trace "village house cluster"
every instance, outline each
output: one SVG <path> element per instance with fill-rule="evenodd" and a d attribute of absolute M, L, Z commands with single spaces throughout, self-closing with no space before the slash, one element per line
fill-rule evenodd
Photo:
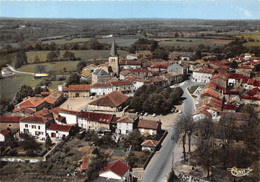
<path fill-rule="evenodd" d="M 204 83 L 206 84 L 200 95 L 199 101 L 196 106 L 197 109 L 193 116 L 194 120 L 199 120 L 206 117 L 209 117 L 217 121 L 224 115 L 230 114 L 236 117 L 240 121 L 244 121 L 246 117 L 248 119 L 247 115 L 239 112 L 240 108 L 245 104 L 249 104 L 254 106 L 257 113 L 259 113 L 260 96 L 259 93 L 260 81 L 258 73 L 254 70 L 254 66 L 260 63 L 260 58 L 254 57 L 249 54 L 245 54 L 244 56 L 226 60 L 206 62 L 201 60 L 194 63 L 193 66 L 192 80 L 195 82 Z M 238 64 L 237 68 L 230 68 L 228 65 L 235 61 Z"/>

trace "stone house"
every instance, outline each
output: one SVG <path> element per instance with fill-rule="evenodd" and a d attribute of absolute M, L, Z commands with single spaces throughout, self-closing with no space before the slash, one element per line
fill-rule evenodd
<path fill-rule="evenodd" d="M 97 83 L 102 83 L 109 82 L 111 78 L 110 74 L 105 71 L 106 70 L 101 69 L 97 69 L 93 71 L 92 74 L 92 84 Z"/>
<path fill-rule="evenodd" d="M 118 91 L 114 91 L 112 92 L 94 100 L 88 103 L 88 110 L 91 111 L 103 111 L 116 112 L 121 110 L 122 108 L 123 110 L 124 105 L 128 99 L 128 97 L 120 92 Z"/>
<path fill-rule="evenodd" d="M 117 132 L 118 134 L 127 135 L 133 131 L 133 130 L 137 128 L 137 126 L 139 118 L 137 115 L 133 114 L 127 114 L 123 116 L 117 120 Z"/>
<path fill-rule="evenodd" d="M 154 135 L 158 134 L 161 130 L 161 121 L 159 120 L 154 120 L 140 119 L 140 121 L 138 123 L 138 128 L 141 134 L 144 135 Z"/>

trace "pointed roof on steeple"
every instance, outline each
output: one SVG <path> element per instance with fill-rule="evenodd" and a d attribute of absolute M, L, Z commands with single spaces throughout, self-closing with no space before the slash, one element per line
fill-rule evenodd
<path fill-rule="evenodd" d="M 115 39 L 114 38 L 111 46 L 110 55 L 110 57 L 114 57 L 118 56 L 115 43 Z"/>

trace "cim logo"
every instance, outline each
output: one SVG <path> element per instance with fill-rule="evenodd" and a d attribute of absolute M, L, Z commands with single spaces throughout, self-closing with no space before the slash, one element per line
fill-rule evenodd
<path fill-rule="evenodd" d="M 234 167 L 232 168 L 227 168 L 228 171 L 232 171 L 231 172 L 232 175 L 237 177 L 248 176 L 251 171 L 252 171 L 254 170 L 249 167 L 247 168 L 238 168 Z"/>

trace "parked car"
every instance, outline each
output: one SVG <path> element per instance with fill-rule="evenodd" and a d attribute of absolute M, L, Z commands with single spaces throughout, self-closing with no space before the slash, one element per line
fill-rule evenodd
<path fill-rule="evenodd" d="M 178 113 L 181 114 L 182 112 L 180 109 Z"/>
<path fill-rule="evenodd" d="M 154 114 L 151 116 L 156 117 L 156 113 L 152 113 Z"/>
<path fill-rule="evenodd" d="M 147 112 L 143 115 L 145 116 L 148 116 L 149 114 Z"/>

